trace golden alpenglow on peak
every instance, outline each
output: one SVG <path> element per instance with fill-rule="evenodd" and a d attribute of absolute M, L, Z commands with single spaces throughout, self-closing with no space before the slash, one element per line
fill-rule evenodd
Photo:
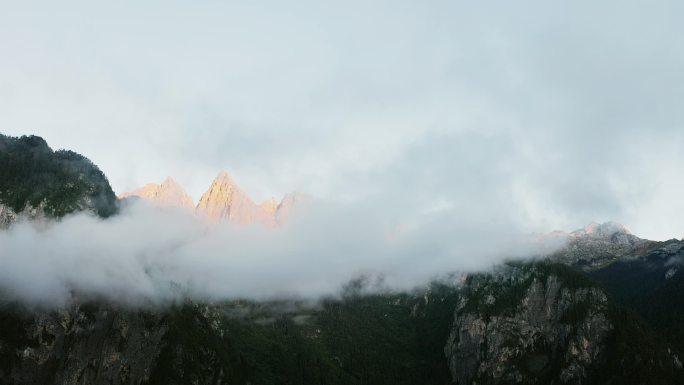
<path fill-rule="evenodd" d="M 215 221 L 226 220 L 241 223 L 248 223 L 252 222 L 258 210 L 257 206 L 249 197 L 244 194 L 225 171 L 221 171 L 216 177 L 209 188 L 201 197 L 197 207 L 197 213 L 211 220 Z"/>
<path fill-rule="evenodd" d="M 161 184 L 149 183 L 142 187 L 132 191 L 121 194 L 119 198 L 134 197 L 138 197 L 151 202 L 162 207 L 182 207 L 191 210 L 195 207 L 193 200 L 179 184 L 169 176 Z"/>
<path fill-rule="evenodd" d="M 271 198 L 263 202 L 259 205 L 264 211 L 274 216 L 278 208 L 279 204 L 275 198 L 276 197 L 271 197 Z"/>
<path fill-rule="evenodd" d="M 183 207 L 193 212 L 198 216 L 214 222 L 228 222 L 236 224 L 259 224 L 274 227 L 286 224 L 300 202 L 307 200 L 301 193 L 288 193 L 280 202 L 273 197 L 258 204 L 243 191 L 226 171 L 221 171 L 212 182 L 209 188 L 201 197 L 196 207 L 192 199 L 178 183 L 169 176 L 160 184 L 150 183 L 133 191 L 121 194 L 118 198 L 137 197 L 143 199 L 161 207 Z"/>
<path fill-rule="evenodd" d="M 197 214 L 212 221 L 225 221 L 238 224 L 250 224 L 257 223 L 269 226 L 276 226 L 274 211 L 268 204 L 257 205 L 251 198 L 240 189 L 226 171 L 221 171 L 213 181 L 208 191 L 203 194 L 196 209 Z"/>
<path fill-rule="evenodd" d="M 275 212 L 275 220 L 277 224 L 281 225 L 289 222 L 296 211 L 305 205 L 311 199 L 308 195 L 296 192 L 292 192 L 285 195 L 281 202 L 279 203 L 277 208 Z"/>

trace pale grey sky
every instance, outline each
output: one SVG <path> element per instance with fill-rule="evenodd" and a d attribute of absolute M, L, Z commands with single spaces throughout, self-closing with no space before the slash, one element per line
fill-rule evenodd
<path fill-rule="evenodd" d="M 172 175 L 197 199 L 220 169 L 226 169 L 257 200 L 298 189 L 326 199 L 387 205 L 387 215 L 440 211 L 467 224 L 507 223 L 528 231 L 571 230 L 593 220 L 623 222 L 640 236 L 662 239 L 684 235 L 684 178 L 680 177 L 684 159 L 684 28 L 680 22 L 684 4 L 674 1 L 473 2 L 469 1 L 300 1 L 288 3 L 275 1 L 72 1 L 0 1 L 0 132 L 11 135 L 34 134 L 43 136 L 53 148 L 69 148 L 88 156 L 105 171 L 117 193 Z"/>

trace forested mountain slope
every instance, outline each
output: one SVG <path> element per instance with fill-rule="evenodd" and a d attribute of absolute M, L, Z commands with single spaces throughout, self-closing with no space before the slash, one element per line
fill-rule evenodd
<path fill-rule="evenodd" d="M 53 151 L 42 138 L 35 136 L 10 137 L 0 134 L 0 204 L 16 214 L 27 209 L 37 209 L 50 216 L 59 217 L 72 212 L 82 210 L 91 210 L 104 218 L 116 212 L 116 197 L 107 179 L 100 169 L 84 156 L 68 150 Z"/>

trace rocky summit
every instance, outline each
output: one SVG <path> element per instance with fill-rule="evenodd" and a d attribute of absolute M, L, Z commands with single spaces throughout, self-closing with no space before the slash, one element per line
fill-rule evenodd
<path fill-rule="evenodd" d="M 279 202 L 273 198 L 257 204 L 244 192 L 226 171 L 221 171 L 213 181 L 206 192 L 202 195 L 197 205 L 194 205 L 192 199 L 179 184 L 170 177 L 160 184 L 150 183 L 142 187 L 120 195 L 119 199 L 139 198 L 162 207 L 180 207 L 192 211 L 200 217 L 215 222 L 225 222 L 242 225 L 257 224 L 273 227 L 287 223 L 297 209 L 301 208 L 303 202 L 308 201 L 307 197 L 299 193 L 289 193 Z"/>
<path fill-rule="evenodd" d="M 625 226 L 614 222 L 599 223 L 593 222 L 582 228 L 571 232 L 555 231 L 542 237 L 545 242 L 562 245 L 553 252 L 552 258 L 585 270 L 589 270 L 604 266 L 621 258 L 629 256 L 644 250 L 651 242 L 633 235 Z"/>
<path fill-rule="evenodd" d="M 169 176 L 160 184 L 150 183 L 142 187 L 132 191 L 121 194 L 118 198 L 123 199 L 130 197 L 138 197 L 152 202 L 163 207 L 179 207 L 191 210 L 194 210 L 195 206 L 192 199 L 178 183 Z"/>
<path fill-rule="evenodd" d="M 233 223 L 242 224 L 260 223 L 271 226 L 275 224 L 275 219 L 272 212 L 269 211 L 268 205 L 264 206 L 257 205 L 248 195 L 243 192 L 228 174 L 225 170 L 219 174 L 214 180 L 208 190 L 202 195 L 196 209 L 198 214 L 214 221 L 228 221 Z"/>

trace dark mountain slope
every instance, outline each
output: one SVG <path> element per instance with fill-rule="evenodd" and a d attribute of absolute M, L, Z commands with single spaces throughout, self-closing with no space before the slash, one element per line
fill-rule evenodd
<path fill-rule="evenodd" d="M 347 295 L 340 299 L 327 299 L 314 308 L 289 301 L 262 303 L 239 301 L 211 304 L 188 303 L 161 308 L 137 310 L 106 303 L 90 303 L 50 312 L 26 311 L 14 303 L 0 306 L 0 384 L 81 384 L 391 384 L 555 384 L 672 384 L 684 381 L 676 358 L 666 342 L 633 314 L 614 303 L 601 287 L 584 275 L 557 263 L 508 265 L 494 273 L 471 275 L 460 288 L 436 285 L 423 292 L 411 294 Z"/>
<path fill-rule="evenodd" d="M 598 284 L 582 273 L 560 264 L 545 262 L 533 264 L 514 264 L 503 267 L 493 273 L 470 276 L 460 291 L 453 328 L 445 350 L 454 380 L 459 384 L 663 384 L 682 383 L 684 377 L 676 355 L 672 354 L 667 343 L 636 316 L 615 303 Z"/>
<path fill-rule="evenodd" d="M 0 309 L 0 384 L 190 384 L 445 384 L 451 381 L 442 350 L 451 326 L 454 292 L 436 287 L 421 297 L 398 294 L 366 296 L 324 301 L 316 308 L 304 307 L 292 302 L 260 303 L 237 301 L 211 305 L 187 303 L 154 310 L 135 310 L 111 304 L 84 304 L 56 311 L 30 312 L 15 304 L 4 304 Z"/>
<path fill-rule="evenodd" d="M 80 210 L 91 210 L 104 218 L 116 212 L 116 198 L 106 177 L 99 168 L 86 158 L 74 152 L 65 150 L 53 151 L 42 138 L 35 136 L 9 137 L 0 134 L 0 203 L 18 213 L 29 207 L 41 209 L 45 214 L 56 217 Z"/>
<path fill-rule="evenodd" d="M 675 346 L 680 353 L 684 351 L 684 242 L 673 240 L 659 244 L 645 254 L 636 258 L 625 259 L 614 263 L 602 269 L 592 272 L 591 276 L 601 283 L 619 302 L 636 312 L 642 317 L 658 332 Z"/>

